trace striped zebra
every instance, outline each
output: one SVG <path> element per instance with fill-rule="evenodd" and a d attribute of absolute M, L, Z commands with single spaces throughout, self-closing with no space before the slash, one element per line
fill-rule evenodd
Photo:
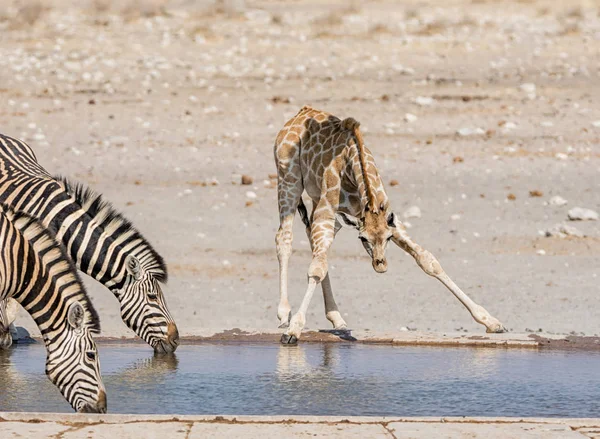
<path fill-rule="evenodd" d="M 34 218 L 23 212 L 15 212 L 5 205 L 0 205 L 0 299 L 15 298 L 33 318 L 40 330 L 47 349 L 46 374 L 76 411 L 91 413 L 106 413 L 106 393 L 101 378 L 99 361 L 96 346 L 92 336 L 100 331 L 98 316 L 69 257 L 50 231 L 46 229 Z"/>
<path fill-rule="evenodd" d="M 16 318 L 18 307 L 18 303 L 14 299 L 10 298 L 7 300 L 0 300 L 0 350 L 7 349 L 12 345 L 13 338 L 12 333 L 16 331 L 12 324 Z"/>
<path fill-rule="evenodd" d="M 163 259 L 125 217 L 119 213 L 99 195 L 79 184 L 73 184 L 64 178 L 52 176 L 40 166 L 34 153 L 28 145 L 16 139 L 0 134 L 0 202 L 6 203 L 14 209 L 26 212 L 40 220 L 44 226 L 52 230 L 63 244 L 78 268 L 107 287 L 120 302 L 122 319 L 131 329 L 159 353 L 174 352 L 179 343 L 178 331 L 164 299 L 160 284 L 167 282 L 167 269 Z"/>

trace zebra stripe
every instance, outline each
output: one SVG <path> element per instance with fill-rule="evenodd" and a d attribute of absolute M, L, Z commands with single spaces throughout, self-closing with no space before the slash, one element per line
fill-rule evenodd
<path fill-rule="evenodd" d="M 0 297 L 3 304 L 12 298 L 21 304 L 33 318 L 40 330 L 47 349 L 46 374 L 76 411 L 83 412 L 106 412 L 106 394 L 101 378 L 99 361 L 96 346 L 92 336 L 100 332 L 98 316 L 90 301 L 74 266 L 66 253 L 49 230 L 45 229 L 36 219 L 23 212 L 15 212 L 2 203 L 0 210 Z"/>
<path fill-rule="evenodd" d="M 78 268 L 109 288 L 120 302 L 123 321 L 158 352 L 172 352 L 177 348 L 179 340 L 178 331 L 166 304 L 160 284 L 167 281 L 167 269 L 163 259 L 133 225 L 98 194 L 80 184 L 73 184 L 65 178 L 52 176 L 38 164 L 35 154 L 27 144 L 16 139 L 0 134 L 0 201 L 9 204 L 13 209 L 26 212 L 39 219 L 43 225 L 53 231 L 64 246 Z"/>

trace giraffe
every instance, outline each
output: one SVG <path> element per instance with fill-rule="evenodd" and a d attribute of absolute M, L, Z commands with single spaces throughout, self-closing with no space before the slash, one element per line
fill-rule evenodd
<path fill-rule="evenodd" d="M 277 311 L 280 328 L 287 328 L 280 339 L 283 344 L 295 344 L 300 337 L 309 304 L 317 285 L 321 284 L 324 298 L 326 317 L 337 330 L 344 330 L 347 326 L 334 299 L 328 272 L 327 253 L 336 235 L 343 225 L 358 230 L 358 236 L 371 259 L 374 270 L 379 273 L 387 272 L 386 248 L 390 240 L 413 257 L 423 271 L 443 283 L 469 311 L 474 319 L 492 333 L 506 332 L 505 326 L 463 292 L 444 271 L 435 257 L 412 240 L 404 226 L 392 210 L 372 154 L 364 145 L 359 122 L 350 117 L 342 120 L 325 112 L 304 105 L 294 117 L 287 122 L 276 138 L 274 152 L 278 175 L 278 200 L 280 223 L 276 236 L 276 245 L 279 268 L 280 301 Z M 296 209 L 305 224 L 312 251 L 312 258 L 308 271 L 308 285 L 299 309 L 292 317 L 287 288 L 288 263 L 291 255 L 293 235 L 292 228 Z M 302 200 L 303 191 L 312 199 L 312 212 L 309 214 Z"/>

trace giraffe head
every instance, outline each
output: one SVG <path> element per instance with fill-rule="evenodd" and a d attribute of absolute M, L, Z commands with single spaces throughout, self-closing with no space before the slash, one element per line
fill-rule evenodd
<path fill-rule="evenodd" d="M 337 212 L 340 223 L 357 229 L 359 233 L 358 236 L 367 252 L 372 259 L 372 265 L 375 271 L 379 273 L 385 273 L 387 270 L 387 261 L 385 253 L 388 243 L 392 239 L 395 226 L 395 214 L 388 211 L 388 206 L 383 203 L 377 208 L 373 209 L 367 206 L 362 217 L 358 218 L 343 212 Z"/>

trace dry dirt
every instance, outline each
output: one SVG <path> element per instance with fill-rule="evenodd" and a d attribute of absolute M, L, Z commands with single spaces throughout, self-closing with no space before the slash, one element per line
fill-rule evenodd
<path fill-rule="evenodd" d="M 599 335 L 600 222 L 568 222 L 586 235 L 582 238 L 546 238 L 539 233 L 567 219 L 567 211 L 576 206 L 600 210 L 600 1 L 516 0 L 330 1 L 221 1 L 216 3 L 189 1 L 0 1 L 0 131 L 29 142 L 48 171 L 68 175 L 102 192 L 136 224 L 167 260 L 171 274 L 165 295 L 182 334 L 192 335 L 202 328 L 275 328 L 278 287 L 274 238 L 278 223 L 272 144 L 280 127 L 306 103 L 342 117 L 352 116 L 361 121 L 365 139 L 378 161 L 393 206 L 400 217 L 409 206 L 419 206 L 423 217 L 408 219 L 414 239 L 437 256 L 451 277 L 511 330 Z M 439 282 L 426 276 L 399 248 L 389 248 L 389 273 L 376 275 L 354 232 L 340 232 L 329 257 L 332 283 L 342 314 L 352 328 L 378 330 L 410 329 L 480 333 L 484 330 Z M 304 291 L 310 254 L 303 228 L 297 219 L 290 278 L 291 304 L 297 309 Z M 101 285 L 85 279 L 101 316 L 104 335 L 132 335 L 119 318 L 117 302 Z M 307 328 L 328 328 L 321 299 L 315 295 L 307 319 Z M 558 195 L 569 201 L 565 206 L 549 206 L 550 198 Z M 33 331 L 33 322 L 22 314 L 19 324 Z M 240 185 L 242 173 L 253 178 L 252 185 Z"/>

